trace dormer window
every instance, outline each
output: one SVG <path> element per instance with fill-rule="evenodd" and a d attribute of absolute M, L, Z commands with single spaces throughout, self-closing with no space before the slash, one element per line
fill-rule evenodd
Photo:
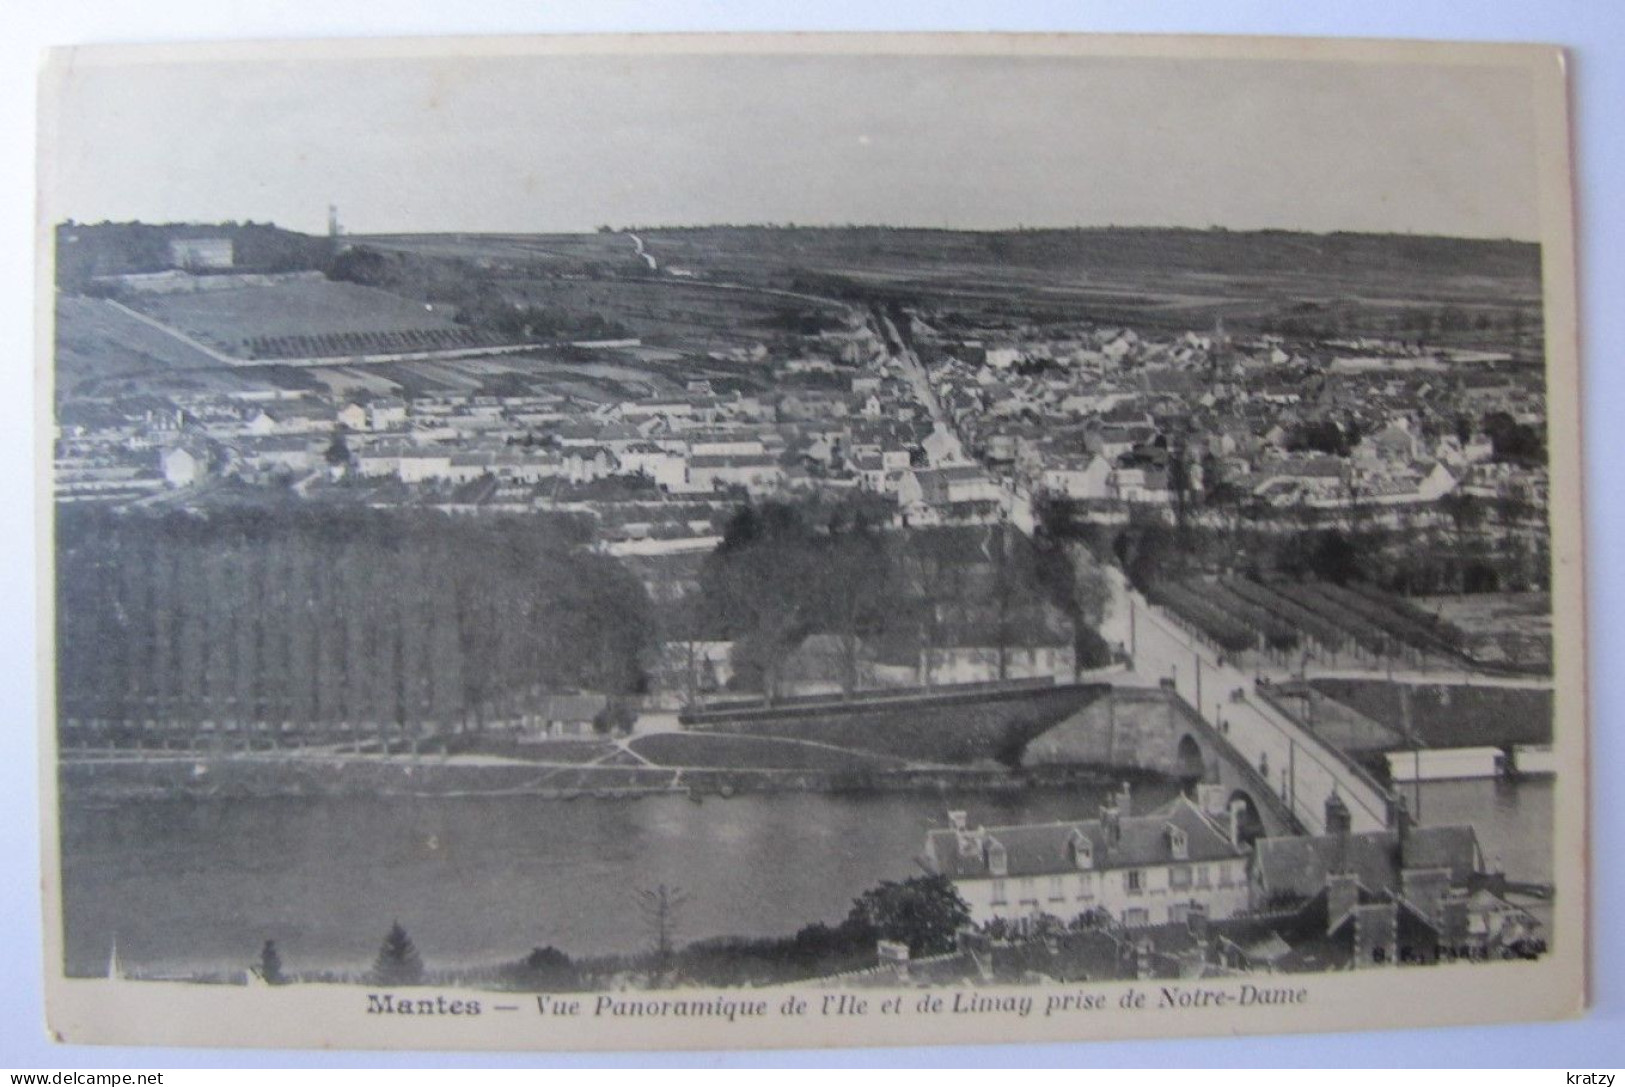
<path fill-rule="evenodd" d="M 1008 874 L 1008 859 L 1007 852 L 1004 846 L 996 840 L 990 839 L 987 846 L 987 862 L 990 874 L 997 877 L 1002 877 Z"/>
<path fill-rule="evenodd" d="M 1068 839 L 1068 855 L 1074 867 L 1080 870 L 1091 870 L 1094 865 L 1093 841 L 1085 834 L 1078 830 L 1074 830 Z"/>
<path fill-rule="evenodd" d="M 1185 860 L 1189 858 L 1188 837 L 1182 829 L 1172 824 L 1168 824 L 1166 828 L 1168 842 L 1172 857 L 1177 860 Z"/>

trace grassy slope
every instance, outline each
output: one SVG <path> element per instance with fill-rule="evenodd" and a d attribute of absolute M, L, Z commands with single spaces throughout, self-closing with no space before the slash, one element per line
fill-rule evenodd
<path fill-rule="evenodd" d="M 1410 718 L 1429 747 L 1446 748 L 1511 744 L 1542 744 L 1552 742 L 1552 695 L 1549 690 L 1473 687 L 1462 685 L 1412 685 L 1410 689 Z M 1313 679 L 1315 689 L 1402 735 L 1405 717 L 1399 686 L 1378 680 Z"/>
<path fill-rule="evenodd" d="M 981 696 L 925 702 L 908 701 L 784 709 L 696 722 L 694 727 L 712 731 L 806 740 L 921 761 L 958 764 L 994 759 L 1016 760 L 1026 743 L 1101 695 L 1107 687 L 1067 688 L 1031 690 L 1012 696 Z"/>

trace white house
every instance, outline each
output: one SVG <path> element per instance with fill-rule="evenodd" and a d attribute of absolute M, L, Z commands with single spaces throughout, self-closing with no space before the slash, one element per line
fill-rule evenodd
<path fill-rule="evenodd" d="M 407 416 L 407 408 L 405 402 L 397 398 L 383 398 L 369 403 L 367 410 L 367 418 L 370 429 L 380 431 L 398 428 L 405 424 Z"/>
<path fill-rule="evenodd" d="M 1100 499 L 1109 497 L 1112 468 L 1102 456 L 1078 459 L 1058 459 L 1044 466 L 1040 476 L 1041 486 L 1050 493 L 1072 499 Z"/>
<path fill-rule="evenodd" d="M 336 415 L 337 421 L 350 430 L 359 432 L 367 429 L 368 421 L 368 414 L 366 408 L 356 402 L 351 402 L 339 410 Z"/>
<path fill-rule="evenodd" d="M 423 450 L 403 451 L 398 458 L 397 467 L 399 478 L 406 483 L 417 483 L 430 480 L 443 479 L 450 477 L 452 452 L 445 450 Z"/>
<path fill-rule="evenodd" d="M 1003 495 L 996 480 L 980 467 L 975 465 L 960 465 L 949 467 L 912 470 L 904 473 L 899 485 L 899 498 L 905 506 L 918 504 L 936 507 L 943 507 L 974 502 L 1002 502 Z"/>
<path fill-rule="evenodd" d="M 1418 486 L 1418 494 L 1422 501 L 1432 501 L 1444 496 L 1456 488 L 1458 481 L 1441 461 L 1435 464 L 1432 469 L 1422 480 Z"/>
<path fill-rule="evenodd" d="M 921 862 L 929 871 L 949 877 L 969 907 L 975 924 L 999 918 L 1017 919 L 1046 914 L 1066 919 L 1099 908 L 1129 928 L 1185 921 L 1193 907 L 1205 907 L 1211 919 L 1229 918 L 1249 908 L 1248 852 L 1240 840 L 1234 811 L 1221 823 L 1184 796 L 1143 817 L 1127 814 L 1127 787 L 1120 801 L 1113 797 L 1096 819 L 1011 826 L 970 828 L 963 812 L 950 812 L 951 827 L 928 832 Z"/>
<path fill-rule="evenodd" d="M 186 487 L 196 482 L 206 473 L 206 460 L 199 454 L 181 445 L 166 451 L 161 455 L 160 462 L 164 478 L 169 485 L 176 487 Z"/>

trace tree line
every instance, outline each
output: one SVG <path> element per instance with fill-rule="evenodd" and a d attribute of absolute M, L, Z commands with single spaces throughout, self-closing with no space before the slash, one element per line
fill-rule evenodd
<path fill-rule="evenodd" d="M 59 716 L 127 723 L 203 724 L 396 730 L 406 737 L 472 727 L 522 711 L 528 699 L 550 690 L 589 688 L 616 694 L 639 689 L 649 627 L 647 598 L 640 583 L 615 561 L 586 551 L 582 529 L 566 521 L 543 518 L 458 519 L 434 512 L 318 509 L 269 517 L 249 509 L 155 515 L 64 508 L 57 522 L 56 624 Z"/>
<path fill-rule="evenodd" d="M 233 265 L 230 271 L 277 273 L 321 269 L 328 260 L 331 249 L 329 240 L 282 229 L 271 223 L 178 224 L 149 224 L 140 222 L 83 224 L 69 221 L 56 227 L 56 274 L 58 286 L 68 290 L 84 290 L 92 277 L 161 271 L 171 267 L 170 241 L 179 239 L 228 238 L 233 242 Z"/>
<path fill-rule="evenodd" d="M 892 507 L 863 494 L 835 500 L 771 501 L 742 504 L 725 528 L 721 543 L 701 567 L 698 591 L 688 603 L 687 626 L 691 636 L 734 642 L 733 667 L 742 685 L 773 698 L 783 692 L 790 658 L 815 634 L 829 649 L 831 674 L 848 693 L 861 686 L 863 661 L 879 655 L 898 663 L 916 662 L 923 651 L 974 646 L 996 653 L 996 674 L 1004 678 L 1014 650 L 1073 639 L 1080 667 L 1104 662 L 1105 650 L 1096 631 L 1108 596 L 1100 571 L 1084 550 L 1043 535 L 1032 539 L 1006 525 L 888 531 Z"/>

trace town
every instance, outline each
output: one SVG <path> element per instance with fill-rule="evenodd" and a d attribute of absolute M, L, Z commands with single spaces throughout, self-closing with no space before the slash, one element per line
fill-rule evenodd
<path fill-rule="evenodd" d="M 65 791 L 115 799 L 501 795 L 713 806 L 745 794 L 863 791 L 984 796 L 1061 790 L 1072 811 L 983 827 L 959 807 L 936 817 L 905 894 L 927 896 L 952 922 L 923 934 L 870 919 L 716 962 L 661 935 L 652 965 L 499 972 L 502 985 L 585 988 L 596 982 L 866 985 L 1221 977 L 1539 955 L 1549 935 L 1550 870 L 1509 873 L 1500 858 L 1528 827 L 1484 847 L 1473 821 L 1433 819 L 1423 786 L 1462 779 L 1527 781 L 1551 774 L 1550 557 L 1538 249 L 1506 243 L 1199 232 L 950 232 L 788 228 L 610 229 L 570 236 L 348 236 L 332 211 L 326 238 L 259 225 L 62 224 L 58 229 L 56 420 L 58 738 Z M 1414 293 L 1375 288 L 1403 248 Z"/>

